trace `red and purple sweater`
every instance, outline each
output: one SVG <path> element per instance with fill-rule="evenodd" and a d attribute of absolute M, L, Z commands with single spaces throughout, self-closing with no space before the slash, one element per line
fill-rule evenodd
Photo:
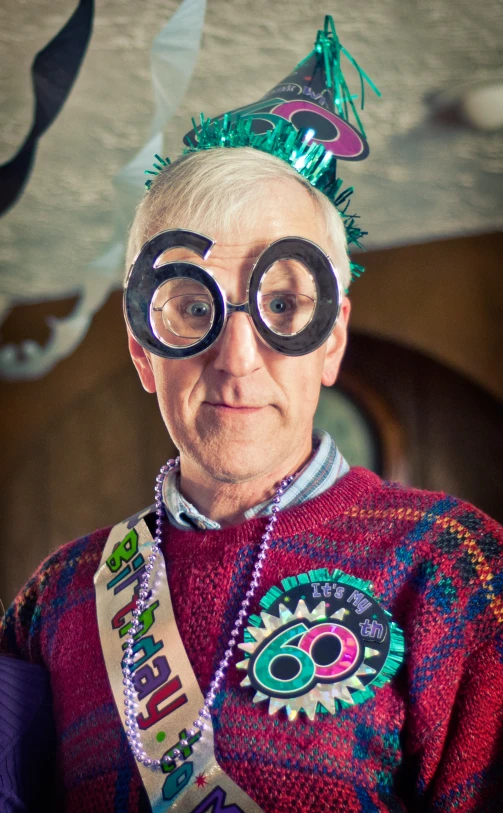
<path fill-rule="evenodd" d="M 335 568 L 373 583 L 375 596 L 404 632 L 406 651 L 403 668 L 371 700 L 310 721 L 302 713 L 291 723 L 283 710 L 270 717 L 265 703 L 253 704 L 251 692 L 238 686 L 243 676 L 234 666 L 243 653 L 236 653 L 214 708 L 215 751 L 222 768 L 268 813 L 426 811 L 489 813 L 500 809 L 503 792 L 502 724 L 503 708 L 503 619 L 502 528 L 473 507 L 451 497 L 385 483 L 365 470 L 356 468 L 321 496 L 280 514 L 252 612 L 259 613 L 258 598 L 284 578 L 318 568 Z M 58 736 L 58 778 L 61 809 L 77 813 L 146 811 L 150 809 L 121 725 L 107 677 L 98 634 L 93 579 L 109 529 L 104 529 L 64 546 L 45 561 L 6 613 L 1 650 L 43 665 L 50 671 Z M 219 531 L 178 531 L 166 523 L 163 547 L 178 629 L 204 694 L 227 645 L 267 519 L 259 518 Z"/>

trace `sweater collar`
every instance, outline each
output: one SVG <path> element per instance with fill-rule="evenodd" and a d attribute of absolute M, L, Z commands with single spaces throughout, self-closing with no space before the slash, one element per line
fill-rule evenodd
<path fill-rule="evenodd" d="M 313 434 L 313 455 L 283 495 L 280 505 L 281 510 L 286 510 L 318 496 L 328 489 L 349 471 L 348 464 L 327 432 L 314 429 Z M 171 470 L 165 477 L 163 485 L 163 499 L 167 515 L 171 525 L 180 530 L 221 530 L 219 523 L 204 516 L 181 493 L 179 487 L 179 470 Z M 272 506 L 272 498 L 245 511 L 245 520 L 270 515 Z"/>
<path fill-rule="evenodd" d="M 352 536 L 356 529 L 361 527 L 361 504 L 380 499 L 378 492 L 382 492 L 382 482 L 378 476 L 368 470 L 358 467 L 354 467 L 330 488 L 313 499 L 278 513 L 278 519 L 271 545 L 271 549 L 275 547 L 277 539 L 291 539 L 293 544 L 297 537 L 306 533 L 313 534 L 313 528 L 317 528 L 319 534 L 324 524 L 332 525 L 335 517 L 345 515 L 348 535 Z M 233 562 L 237 550 L 258 545 L 267 520 L 263 516 L 247 520 L 239 524 L 218 530 L 182 530 L 167 522 L 163 526 L 163 551 L 167 560 L 172 564 L 179 560 L 203 556 L 207 565 L 213 561 L 230 558 Z"/>

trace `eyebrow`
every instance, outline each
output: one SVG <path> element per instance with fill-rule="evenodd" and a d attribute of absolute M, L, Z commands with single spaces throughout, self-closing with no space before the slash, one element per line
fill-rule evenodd
<path fill-rule="evenodd" d="M 157 259 L 155 263 L 155 267 L 160 267 L 168 263 L 189 261 L 198 264 L 204 262 L 202 257 L 195 252 L 183 247 L 173 247 L 173 248 L 165 250 Z M 174 258 L 172 257 L 175 253 L 181 255 Z"/>
<path fill-rule="evenodd" d="M 295 260 L 284 259 L 276 261 L 267 273 L 267 279 L 269 283 L 274 284 L 277 282 L 285 282 L 292 285 L 300 281 L 303 273 L 308 277 L 312 279 L 312 273 L 301 263 Z"/>
<path fill-rule="evenodd" d="M 190 294 L 202 295 L 206 290 L 205 286 L 201 283 L 188 277 L 175 277 L 168 280 L 169 284 L 165 290 L 160 290 L 157 296 L 170 298 L 171 297 L 181 293 Z M 167 283 L 163 283 L 161 288 Z"/>

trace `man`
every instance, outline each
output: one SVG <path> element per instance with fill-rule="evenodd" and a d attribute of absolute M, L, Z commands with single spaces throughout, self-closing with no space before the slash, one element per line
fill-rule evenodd
<path fill-rule="evenodd" d="M 346 294 L 350 276 L 342 218 L 327 196 L 278 156 L 240 143 L 231 149 L 197 149 L 160 171 L 138 209 L 131 233 L 124 301 L 131 355 L 145 390 L 156 394 L 167 429 L 181 455 L 162 469 L 155 490 L 155 508 L 63 547 L 44 563 L 7 613 L 2 648 L 10 654 L 45 666 L 51 675 L 58 744 L 57 809 L 80 811 L 184 810 L 191 811 L 495 811 L 501 792 L 501 720 L 503 689 L 501 529 L 477 510 L 453 498 L 385 483 L 364 469 L 350 469 L 328 436 L 311 432 L 320 386 L 334 384 L 345 348 L 350 307 Z"/>

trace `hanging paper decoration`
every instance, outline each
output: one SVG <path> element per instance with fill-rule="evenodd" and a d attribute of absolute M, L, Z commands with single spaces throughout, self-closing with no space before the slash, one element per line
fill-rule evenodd
<path fill-rule="evenodd" d="M 114 237 L 106 249 L 82 271 L 82 286 L 79 299 L 73 311 L 64 319 L 50 318 L 51 335 L 44 348 L 31 340 L 17 346 L 5 345 L 0 349 L 0 377 L 12 380 L 42 377 L 58 362 L 72 353 L 86 335 L 94 315 L 107 299 L 111 291 L 119 287 L 122 281 L 126 234 L 136 206 L 144 190 L 144 167 L 154 153 L 162 150 L 164 128 L 173 115 L 184 96 L 193 72 L 199 52 L 207 0 L 183 0 L 177 11 L 154 39 L 151 50 L 151 68 L 155 107 L 148 140 L 115 177 L 113 182 L 116 189 Z"/>
<path fill-rule="evenodd" d="M 85 56 L 91 35 L 94 9 L 94 0 L 80 0 L 79 5 L 66 24 L 52 40 L 40 51 L 36 54 L 31 70 L 35 104 L 34 119 L 30 132 L 14 157 L 0 167 L 0 215 L 6 212 L 18 199 L 28 179 L 35 157 L 38 141 L 58 116 L 73 86 Z"/>

